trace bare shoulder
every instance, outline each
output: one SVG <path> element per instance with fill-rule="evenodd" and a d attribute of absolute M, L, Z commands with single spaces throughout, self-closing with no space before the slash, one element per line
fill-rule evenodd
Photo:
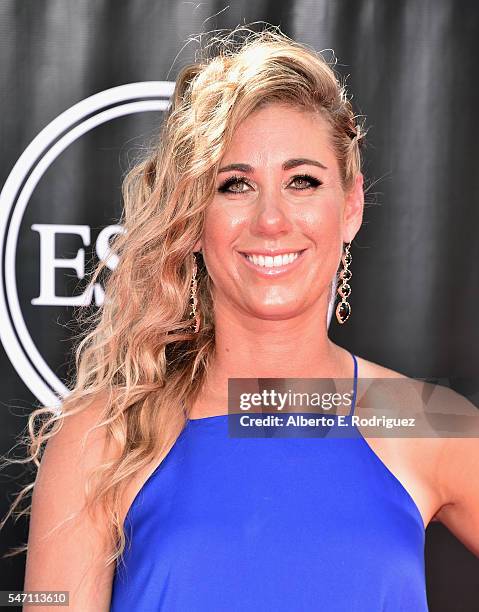
<path fill-rule="evenodd" d="M 425 526 L 434 518 L 444 502 L 440 485 L 437 478 L 437 468 L 443 451 L 444 441 L 437 436 L 425 437 L 402 437 L 391 434 L 373 438 L 367 438 L 368 443 L 376 453 L 404 486 L 415 502 L 422 516 Z M 366 379 L 391 379 L 402 380 L 411 384 L 397 385 L 401 393 L 394 394 L 395 385 L 385 386 L 388 401 L 397 403 L 397 413 L 400 414 L 408 395 L 407 390 L 416 388 L 418 382 L 414 379 L 401 372 L 357 356 L 358 362 L 358 377 Z M 362 396 L 358 396 L 359 404 Z"/>
<path fill-rule="evenodd" d="M 450 389 L 438 391 L 432 407 L 446 423 L 447 431 L 444 436 L 442 449 L 437 468 L 437 478 L 443 500 L 443 504 L 437 516 L 438 520 L 445 524 L 469 550 L 479 557 L 479 410 L 468 398 Z"/>
<path fill-rule="evenodd" d="M 407 376 L 399 372 L 356 355 L 358 363 L 358 376 L 365 378 L 408 378 Z"/>
<path fill-rule="evenodd" d="M 98 558 L 98 551 L 107 551 L 105 522 L 91 520 L 87 512 L 83 512 L 87 478 L 94 467 L 113 458 L 117 451 L 107 438 L 106 427 L 94 428 L 99 422 L 105 406 L 106 397 L 98 397 L 89 401 L 81 411 L 69 414 L 63 419 L 61 428 L 48 440 L 42 457 L 33 492 L 25 578 L 25 590 L 65 590 L 70 592 L 70 606 L 76 610 L 109 610 L 113 568 L 104 569 Z"/>
<path fill-rule="evenodd" d="M 479 412 L 476 406 L 467 398 L 451 388 L 412 379 L 402 373 L 358 357 L 359 377 L 402 378 L 420 384 L 421 402 L 417 404 L 426 422 L 430 425 L 430 436 L 410 438 L 380 438 L 368 439 L 368 443 L 402 482 L 417 504 L 426 525 L 430 520 L 439 521 L 446 525 L 457 538 L 475 554 L 479 555 Z"/>

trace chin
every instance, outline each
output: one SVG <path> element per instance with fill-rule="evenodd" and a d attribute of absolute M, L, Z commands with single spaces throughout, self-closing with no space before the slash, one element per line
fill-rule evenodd
<path fill-rule="evenodd" d="M 293 318 L 301 313 L 304 310 L 297 305 L 299 304 L 281 304 L 279 305 L 259 305 L 250 307 L 249 310 L 252 315 L 260 319 L 267 320 L 285 320 Z"/>

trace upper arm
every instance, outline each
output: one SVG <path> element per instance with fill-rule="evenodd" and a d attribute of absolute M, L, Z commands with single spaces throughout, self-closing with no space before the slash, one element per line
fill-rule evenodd
<path fill-rule="evenodd" d="M 92 431 L 88 436 L 85 452 L 81 452 L 81 441 L 88 429 L 93 426 L 103 405 L 97 400 L 77 414 L 65 418 L 62 427 L 46 444 L 33 491 L 24 590 L 56 590 L 69 591 L 69 609 L 83 612 L 109 610 L 114 564 L 105 569 L 98 559 L 98 551 L 107 549 L 106 539 L 101 535 L 106 524 L 95 524 L 86 512 L 81 512 L 78 517 L 68 522 L 69 517 L 82 509 L 85 499 L 85 482 L 90 470 L 96 465 L 106 460 L 105 427 Z M 25 605 L 24 612 L 33 611 L 33 607 Z M 58 609 L 43 606 L 43 610 Z"/>

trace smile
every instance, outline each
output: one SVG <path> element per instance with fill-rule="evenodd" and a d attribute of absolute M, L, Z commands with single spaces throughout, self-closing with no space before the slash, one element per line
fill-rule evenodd
<path fill-rule="evenodd" d="M 306 249 L 295 251 L 274 256 L 250 253 L 249 254 L 239 252 L 242 258 L 249 267 L 267 276 L 276 275 L 280 274 L 295 268 L 299 261 L 301 260 Z"/>

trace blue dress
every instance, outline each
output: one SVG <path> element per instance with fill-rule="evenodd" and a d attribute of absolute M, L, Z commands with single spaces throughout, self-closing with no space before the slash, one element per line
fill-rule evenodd
<path fill-rule="evenodd" d="M 407 490 L 372 450 L 356 426 L 356 437 L 334 437 L 334 427 L 331 437 L 231 437 L 228 432 L 228 414 L 189 420 L 165 459 L 148 478 L 136 496 L 125 519 L 127 545 L 114 573 L 110 612 L 298 612 L 427 612 L 424 558 L 425 527 L 420 512 Z M 354 411 L 357 383 L 357 361 L 354 355 L 354 393 L 350 417 Z"/>

